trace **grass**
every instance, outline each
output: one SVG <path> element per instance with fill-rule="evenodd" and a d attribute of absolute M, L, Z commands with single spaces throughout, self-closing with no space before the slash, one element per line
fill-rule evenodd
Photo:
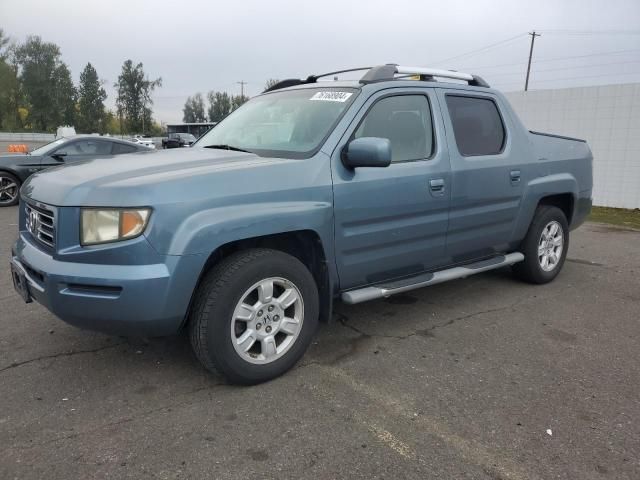
<path fill-rule="evenodd" d="M 594 206 L 588 220 L 595 222 L 604 223 L 640 229 L 640 209 L 628 209 L 604 207 L 598 207 Z"/>

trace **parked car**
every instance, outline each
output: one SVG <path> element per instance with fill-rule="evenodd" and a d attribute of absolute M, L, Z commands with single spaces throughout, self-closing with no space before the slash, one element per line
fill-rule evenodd
<path fill-rule="evenodd" d="M 317 82 L 319 76 L 282 82 L 238 108 L 189 149 L 163 152 L 133 162 L 127 155 L 107 162 L 94 161 L 33 175 L 23 186 L 19 223 L 20 236 L 12 251 L 12 271 L 16 289 L 26 301 L 37 300 L 64 321 L 79 327 L 122 335 L 163 336 L 187 328 L 194 352 L 206 368 L 220 371 L 233 383 L 252 384 L 272 379 L 294 366 L 310 344 L 319 321 L 330 320 L 334 300 L 355 304 L 510 265 L 519 278 L 541 285 L 558 276 L 568 251 L 570 230 L 579 226 L 590 212 L 592 191 L 592 153 L 584 140 L 526 131 L 504 96 L 476 76 L 456 72 L 385 65 L 369 69 L 359 82 Z M 434 77 L 455 82 L 433 81 Z"/>
<path fill-rule="evenodd" d="M 141 135 L 136 135 L 130 140 L 134 143 L 136 143 L 144 146 L 151 149 L 156 149 L 156 146 L 152 138 L 140 136 Z"/>
<path fill-rule="evenodd" d="M 0 207 L 12 206 L 18 203 L 20 186 L 28 177 L 34 173 L 50 167 L 73 163 L 91 158 L 105 158 L 126 153 L 132 153 L 142 151 L 148 151 L 148 148 L 126 141 L 90 135 L 76 135 L 68 138 L 61 138 L 27 153 L 0 155 Z"/>
<path fill-rule="evenodd" d="M 194 135 L 186 133 L 170 133 L 167 137 L 162 139 L 162 145 L 164 149 L 174 148 L 189 147 L 197 141 Z"/>

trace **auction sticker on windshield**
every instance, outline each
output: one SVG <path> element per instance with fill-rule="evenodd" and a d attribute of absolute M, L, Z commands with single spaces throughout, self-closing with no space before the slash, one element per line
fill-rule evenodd
<path fill-rule="evenodd" d="M 314 94 L 309 100 L 320 101 L 345 102 L 347 101 L 352 94 L 351 92 L 329 91 L 322 91 Z"/>

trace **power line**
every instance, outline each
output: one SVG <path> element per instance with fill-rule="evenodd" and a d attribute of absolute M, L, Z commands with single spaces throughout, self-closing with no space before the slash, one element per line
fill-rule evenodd
<path fill-rule="evenodd" d="M 566 67 L 553 68 L 549 69 L 536 69 L 536 73 L 541 72 L 547 72 L 567 70 L 580 69 L 598 67 L 619 65 L 634 64 L 640 63 L 640 60 L 635 60 L 633 61 L 618 62 L 614 62 L 595 64 L 585 65 Z M 520 75 L 522 72 L 508 72 L 504 73 L 491 74 L 491 77 L 496 77 L 516 75 Z"/>
<path fill-rule="evenodd" d="M 540 30 L 541 32 L 551 34 L 581 35 L 615 35 L 619 34 L 626 35 L 635 35 L 640 34 L 640 30 L 586 30 L 554 29 L 549 29 L 547 30 Z"/>
<path fill-rule="evenodd" d="M 563 77 L 551 79 L 537 80 L 536 83 L 561 82 L 559 81 L 568 80 L 582 79 L 595 78 L 610 77 L 617 76 L 621 76 L 636 75 L 640 76 L 640 71 L 638 72 L 634 72 L 620 73 L 613 76 L 611 73 L 595 75 L 587 75 L 567 77 Z M 509 85 L 517 85 L 517 82 L 507 82 L 509 83 L 497 84 L 502 86 Z"/>
<path fill-rule="evenodd" d="M 612 76 L 640 75 L 640 71 L 638 72 L 632 72 L 620 73 L 613 75 L 611 73 L 595 75 L 589 75 L 569 77 L 564 77 L 557 79 L 551 79 L 539 80 L 539 82 L 549 82 L 561 80 L 583 79 L 584 78 L 598 78 Z"/>
<path fill-rule="evenodd" d="M 602 56 L 617 55 L 640 52 L 640 49 L 632 49 L 628 50 L 624 50 L 604 52 L 591 54 L 546 58 L 543 57 L 532 61 L 533 65 L 550 62 L 594 57 Z M 508 63 L 493 65 L 475 66 L 469 68 L 474 69 L 485 69 L 505 67 L 509 66 L 526 65 L 528 62 L 511 62 L 513 63 Z"/>
<path fill-rule="evenodd" d="M 445 62 L 461 58 L 488 50 L 509 43 L 526 35 L 529 35 L 526 33 L 522 33 L 513 37 L 491 44 L 462 54 L 437 61 L 432 65 L 439 65 Z"/>
<path fill-rule="evenodd" d="M 544 57 L 538 60 L 533 62 L 534 63 L 553 61 L 569 59 L 576 58 L 584 58 L 597 56 L 612 55 L 631 53 L 640 52 L 640 49 L 631 49 L 627 50 L 622 50 L 606 52 L 597 53 L 574 56 L 560 57 L 544 58 Z"/>

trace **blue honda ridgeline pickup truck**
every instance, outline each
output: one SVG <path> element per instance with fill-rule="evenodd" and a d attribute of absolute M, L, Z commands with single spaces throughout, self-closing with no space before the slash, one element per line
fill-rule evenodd
<path fill-rule="evenodd" d="M 161 336 L 188 329 L 194 352 L 207 369 L 220 371 L 233 383 L 252 384 L 271 379 L 290 369 L 309 347 L 319 321 L 330 319 L 334 299 L 354 304 L 510 265 L 517 276 L 536 285 L 552 281 L 562 268 L 568 250 L 570 231 L 582 223 L 592 207 L 592 152 L 583 140 L 526 131 L 505 98 L 477 76 L 449 71 L 384 65 L 368 69 L 359 81 L 317 81 L 322 75 L 282 81 L 236 110 L 189 148 L 144 155 L 132 154 L 52 169 L 32 176 L 20 190 L 19 237 L 12 251 L 11 268 L 16 289 L 27 302 L 35 299 L 64 321 L 79 327 L 121 335 Z"/>

